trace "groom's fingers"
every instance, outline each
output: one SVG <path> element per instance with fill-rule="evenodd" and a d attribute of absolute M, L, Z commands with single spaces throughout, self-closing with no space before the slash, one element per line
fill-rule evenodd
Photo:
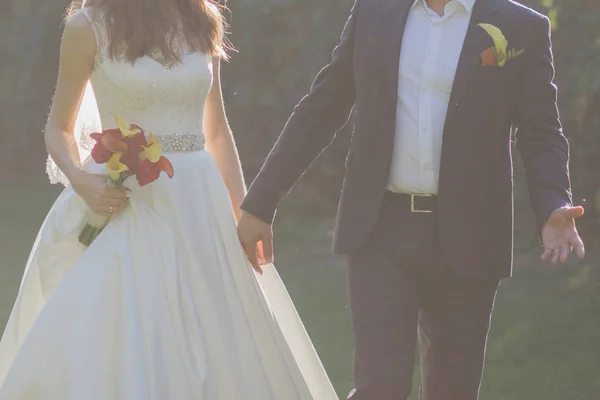
<path fill-rule="evenodd" d="M 262 242 L 263 253 L 263 257 L 266 263 L 270 264 L 274 262 L 273 245 L 273 239 L 272 235 L 268 235 L 268 237 L 265 237 Z"/>
<path fill-rule="evenodd" d="M 566 213 L 568 217 L 575 219 L 580 217 L 584 215 L 585 210 L 584 209 L 582 206 L 577 206 L 575 207 L 571 207 L 566 210 Z"/>
<path fill-rule="evenodd" d="M 551 257 L 553 252 L 552 249 L 545 248 L 543 253 L 541 257 L 541 260 L 544 261 L 548 261 L 550 257 Z"/>
<path fill-rule="evenodd" d="M 257 243 L 253 244 L 255 245 L 243 244 L 243 246 L 249 262 L 253 268 L 257 273 L 262 274 L 262 269 L 258 260 L 257 249 Z"/>
<path fill-rule="evenodd" d="M 560 247 L 558 248 L 553 250 L 552 260 L 552 264 L 557 264 L 559 261 L 560 256 L 561 252 L 561 248 Z"/>
<path fill-rule="evenodd" d="M 578 258 L 583 259 L 585 256 L 585 248 L 583 243 L 581 239 L 577 236 L 577 238 L 573 241 L 573 245 L 574 251 Z"/>
<path fill-rule="evenodd" d="M 560 247 L 560 254 L 559 258 L 562 263 L 566 262 L 571 251 L 571 245 L 569 244 L 565 244 Z"/>
<path fill-rule="evenodd" d="M 257 243 L 257 256 L 259 264 L 259 265 L 263 266 L 262 265 L 266 264 L 263 247 L 263 242 L 261 241 Z"/>

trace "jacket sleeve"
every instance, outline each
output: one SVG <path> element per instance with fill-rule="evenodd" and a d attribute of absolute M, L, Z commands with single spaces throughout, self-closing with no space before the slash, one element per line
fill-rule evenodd
<path fill-rule="evenodd" d="M 528 190 L 534 213 L 540 230 L 548 220 L 550 215 L 555 209 L 572 204 L 571 187 L 569 173 L 569 145 L 562 131 L 557 105 L 557 89 L 554 83 L 554 69 L 550 35 L 551 30 L 549 20 L 544 17 L 537 20 L 538 24 L 531 26 L 534 30 L 530 44 L 523 55 L 526 59 L 518 96 L 516 121 L 517 131 L 517 147 L 521 154 L 525 169 Z"/>
<path fill-rule="evenodd" d="M 354 46 L 354 35 L 358 0 L 356 0 L 344 29 L 339 43 L 333 51 L 331 62 L 319 72 L 308 94 L 297 105 L 260 171 L 251 186 L 241 208 L 268 223 L 272 223 L 278 205 L 305 172 L 334 139 L 335 135 L 347 122 L 355 101 L 355 94 L 353 64 Z"/>

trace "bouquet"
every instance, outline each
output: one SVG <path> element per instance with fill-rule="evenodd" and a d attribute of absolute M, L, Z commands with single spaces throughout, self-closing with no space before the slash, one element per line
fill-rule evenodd
<path fill-rule="evenodd" d="M 116 114 L 112 114 L 118 128 L 105 130 L 89 135 L 96 142 L 91 152 L 92 159 L 99 164 L 105 164 L 109 177 L 107 184 L 113 187 L 123 187 L 125 180 L 129 177 L 135 175 L 140 186 L 144 186 L 158 179 L 161 172 L 165 172 L 171 179 L 173 176 L 173 168 L 169 160 L 162 155 L 162 146 L 151 132 L 147 137 L 143 129 L 137 125 L 128 123 Z M 79 242 L 86 246 L 90 245 L 108 223 L 111 217 L 107 217 L 93 214 L 89 218 L 79 236 Z"/>

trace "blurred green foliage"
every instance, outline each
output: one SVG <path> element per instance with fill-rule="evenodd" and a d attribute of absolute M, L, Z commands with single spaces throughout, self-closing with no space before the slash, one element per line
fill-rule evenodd
<path fill-rule="evenodd" d="M 224 66 L 224 87 L 228 113 L 234 128 L 248 180 L 256 174 L 294 106 L 308 90 L 316 73 L 328 61 L 354 0 L 230 0 L 228 18 L 231 24 L 231 39 L 237 50 L 233 53 L 231 62 Z M 0 94 L 0 179 L 14 178 L 27 174 L 42 174 L 45 156 L 42 131 L 55 83 L 62 21 L 68 0 L 37 2 L 30 0 L 5 0 L 0 5 Z M 550 16 L 554 29 L 553 35 L 562 120 L 572 145 L 572 165 L 574 190 L 577 203 L 586 198 L 591 204 L 600 186 L 600 2 L 596 0 L 523 0 L 526 4 Z M 346 128 L 338 137 L 331 148 L 302 181 L 298 190 L 302 195 L 297 197 L 310 204 L 312 209 L 331 215 L 339 195 L 350 129 Z M 517 163 L 517 202 L 524 205 L 526 200 L 523 180 Z M 531 225 L 529 214 L 524 212 L 517 225 L 528 232 Z M 588 207 L 591 222 L 596 220 L 592 207 Z"/>
<path fill-rule="evenodd" d="M 556 81 L 559 88 L 559 101 L 561 114 L 566 134 L 570 140 L 572 152 L 571 165 L 575 199 L 587 199 L 592 220 L 598 221 L 600 207 L 595 206 L 596 195 L 600 189 L 600 27 L 600 2 L 596 0 L 528 0 L 524 2 L 550 16 L 553 26 L 553 41 L 557 74 Z"/>

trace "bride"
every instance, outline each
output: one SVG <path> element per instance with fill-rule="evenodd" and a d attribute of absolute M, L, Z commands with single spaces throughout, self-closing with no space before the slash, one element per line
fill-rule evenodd
<path fill-rule="evenodd" d="M 0 345 L 0 400 L 238 400 L 328 400 L 337 398 L 289 297 L 272 265 L 267 265 L 260 277 L 249 267 L 236 233 L 236 218 L 245 189 L 238 157 L 223 107 L 219 72 L 224 53 L 222 15 L 213 0 L 91 0 L 68 18 L 62 42 L 58 84 L 44 135 L 51 158 L 48 167 L 53 179 L 70 182 L 49 212 L 32 250 L 18 296 Z M 87 159 L 95 114 L 104 129 L 115 128 L 112 113 L 155 133 L 175 171 L 172 180 L 165 176 L 141 188 L 133 178 L 125 181 L 126 190 L 106 186 L 105 168 Z M 89 248 L 80 244 L 77 238 L 91 212 L 113 218 Z"/>

